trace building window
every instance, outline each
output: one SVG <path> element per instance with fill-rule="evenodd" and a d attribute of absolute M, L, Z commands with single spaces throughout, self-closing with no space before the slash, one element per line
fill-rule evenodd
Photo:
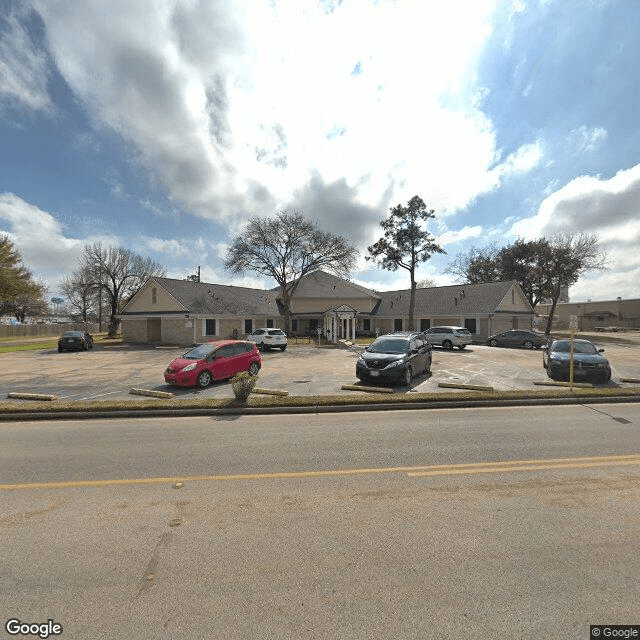
<path fill-rule="evenodd" d="M 511 292 L 512 304 L 515 304 L 515 290 L 512 288 Z"/>
<path fill-rule="evenodd" d="M 477 333 L 477 323 L 475 318 L 469 318 L 464 320 L 464 326 L 468 329 L 470 333 L 475 334 Z"/>
<path fill-rule="evenodd" d="M 245 319 L 244 324 L 244 332 L 248 334 L 252 333 L 253 329 L 253 323 L 252 319 Z"/>
<path fill-rule="evenodd" d="M 297 332 L 298 330 L 298 323 L 297 319 L 292 319 L 291 324 L 291 331 L 293 332 Z"/>
<path fill-rule="evenodd" d="M 217 319 L 205 319 L 205 336 L 213 336 L 217 335 Z"/>
<path fill-rule="evenodd" d="M 158 288 L 154 287 L 152 289 L 152 303 L 153 305 L 157 304 L 157 289 Z"/>
<path fill-rule="evenodd" d="M 429 329 L 430 327 L 430 319 L 421 319 L 420 322 L 420 331 L 425 331 Z"/>
<path fill-rule="evenodd" d="M 402 331 L 403 329 L 402 324 L 403 326 L 403 322 L 402 319 L 394 319 L 394 331 Z"/>
<path fill-rule="evenodd" d="M 273 319 L 268 319 L 266 322 L 266 327 L 268 328 L 272 328 L 274 327 L 274 323 Z"/>
<path fill-rule="evenodd" d="M 371 321 L 369 318 L 365 318 L 364 320 L 363 318 L 363 331 L 370 331 L 371 329 Z"/>

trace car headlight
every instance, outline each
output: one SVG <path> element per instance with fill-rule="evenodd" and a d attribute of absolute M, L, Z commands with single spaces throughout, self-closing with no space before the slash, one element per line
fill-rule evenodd
<path fill-rule="evenodd" d="M 394 368 L 402 366 L 406 363 L 405 362 L 404 360 L 398 360 L 389 364 L 386 368 Z"/>
<path fill-rule="evenodd" d="M 183 368 L 182 371 L 185 372 L 191 371 L 197 368 L 198 364 L 199 363 L 192 363 Z"/>
<path fill-rule="evenodd" d="M 365 365 L 365 360 L 361 357 L 363 356 L 359 356 L 357 362 L 357 364 L 361 365 Z"/>
<path fill-rule="evenodd" d="M 606 363 L 597 363 L 596 366 L 596 368 L 607 368 L 608 364 Z"/>

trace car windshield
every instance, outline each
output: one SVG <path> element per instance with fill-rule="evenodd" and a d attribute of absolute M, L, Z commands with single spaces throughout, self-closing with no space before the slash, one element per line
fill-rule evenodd
<path fill-rule="evenodd" d="M 402 338 L 380 338 L 370 345 L 368 351 L 376 353 L 406 353 L 408 346 L 407 340 Z"/>
<path fill-rule="evenodd" d="M 206 358 L 216 350 L 215 346 L 208 344 L 201 344 L 185 353 L 182 358 L 188 359 L 192 359 L 197 360 Z"/>
<path fill-rule="evenodd" d="M 83 332 L 77 331 L 68 331 L 63 334 L 63 337 L 83 337 Z"/>
<path fill-rule="evenodd" d="M 588 354 L 593 355 L 598 353 L 598 352 L 594 345 L 588 342 L 574 342 L 574 353 L 581 354 Z M 564 340 L 562 341 L 558 341 L 553 344 L 551 351 L 563 353 L 569 353 L 571 349 L 570 342 L 569 340 Z"/>

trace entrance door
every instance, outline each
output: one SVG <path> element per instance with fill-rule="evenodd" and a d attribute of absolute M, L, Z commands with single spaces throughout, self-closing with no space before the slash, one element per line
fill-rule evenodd
<path fill-rule="evenodd" d="M 161 318 L 147 318 L 147 342 L 161 342 Z"/>

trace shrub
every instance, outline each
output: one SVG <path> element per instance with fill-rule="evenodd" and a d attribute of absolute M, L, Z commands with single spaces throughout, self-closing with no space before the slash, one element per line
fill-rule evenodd
<path fill-rule="evenodd" d="M 231 384 L 236 399 L 243 402 L 246 402 L 254 387 L 257 381 L 257 376 L 251 376 L 248 372 L 243 371 L 231 378 Z"/>

